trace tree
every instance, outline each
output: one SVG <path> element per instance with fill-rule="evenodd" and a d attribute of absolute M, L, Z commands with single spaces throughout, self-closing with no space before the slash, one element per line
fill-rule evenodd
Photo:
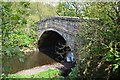
<path fill-rule="evenodd" d="M 58 5 L 57 10 L 57 14 L 60 16 L 77 16 L 78 8 L 79 7 L 75 6 L 75 3 L 69 2 L 60 2 Z"/>
<path fill-rule="evenodd" d="M 24 62 L 24 55 L 23 53 L 25 49 L 30 49 L 34 47 L 35 49 L 36 45 L 35 47 L 36 35 L 36 27 L 35 23 L 39 21 L 39 20 L 43 18 L 43 16 L 48 17 L 54 15 L 55 15 L 55 11 L 54 7 L 48 4 L 37 3 L 21 2 L 10 2 L 4 3 L 6 2 L 1 2 L 0 4 L 1 12 L 2 24 L 0 24 L 2 27 L 2 53 L 3 73 L 6 72 L 4 73 L 10 72 L 10 69 L 8 69 L 9 65 L 4 65 L 5 60 L 3 59 L 8 58 L 9 61 L 7 62 L 11 62 L 13 56 L 18 58 L 20 62 Z M 53 8 L 52 10 L 50 9 Z"/>
<path fill-rule="evenodd" d="M 10 2 L 4 3 L 6 2 L 1 2 L 0 4 L 2 9 L 1 11 L 2 15 L 1 13 L 2 17 L 1 15 L 2 21 L 1 27 L 2 29 L 2 63 L 4 63 L 4 58 L 7 57 L 8 57 L 9 62 L 8 60 L 9 63 L 12 58 L 12 56 L 17 56 L 20 61 L 22 62 L 24 61 L 23 59 L 23 55 L 20 49 L 22 49 L 24 47 L 28 47 L 30 43 L 34 41 L 33 37 L 32 37 L 24 31 L 27 28 L 28 20 L 27 18 L 29 17 L 29 3 L 27 2 L 22 2 L 14 3 Z M 3 72 L 8 72 L 11 70 L 9 69 L 8 68 L 9 64 L 8 66 L 4 66 L 3 64 L 2 68 L 3 66 Z"/>
<path fill-rule="evenodd" d="M 87 22 L 86 21 L 85 26 L 81 26 L 79 30 L 78 29 L 79 35 L 77 39 L 76 39 L 78 44 L 80 43 L 79 38 L 80 37 L 82 37 L 84 39 L 84 43 L 80 49 L 78 47 L 80 55 L 81 56 L 86 54 L 87 56 L 88 54 L 91 56 L 86 57 L 84 56 L 82 60 L 80 57 L 80 61 L 77 62 L 83 62 L 78 64 L 80 67 L 79 72 L 80 78 L 82 75 L 82 78 L 87 78 L 92 79 L 96 77 L 97 78 L 101 78 L 101 76 L 109 79 L 111 74 L 119 71 L 120 63 L 120 42 L 120 22 L 120 2 L 99 2 L 85 3 L 81 3 L 83 4 L 82 6 L 79 2 L 76 6 L 76 3 L 68 2 L 62 2 L 64 3 L 59 3 L 58 8 L 58 14 L 64 16 L 73 16 L 83 18 L 83 17 L 87 17 L 90 19 L 99 19 L 95 22 Z M 104 69 L 103 74 L 104 72 L 107 73 L 102 75 L 96 74 L 99 73 L 101 72 L 99 72 L 104 65 L 108 64 L 109 63 Z M 73 6 L 73 12 L 71 12 L 70 8 L 68 7 Z M 91 65 L 96 65 L 94 66 L 89 66 Z M 78 8 L 79 7 L 81 8 Z M 71 15 L 72 14 L 74 15 Z M 112 70 L 114 71 L 111 71 Z M 118 73 L 117 74 L 118 76 Z"/>
<path fill-rule="evenodd" d="M 119 8 L 120 6 L 118 6 L 119 4 L 119 2 L 99 2 L 97 3 L 87 3 L 85 9 L 84 7 L 83 13 L 84 17 L 94 18 L 98 18 L 99 19 L 97 23 L 97 25 L 89 25 L 89 27 L 84 28 L 86 27 L 81 28 L 83 32 L 83 34 L 80 33 L 85 40 L 84 49 L 85 50 L 80 51 L 84 53 L 85 53 L 87 49 L 87 53 L 89 53 L 91 57 L 86 59 L 85 63 L 89 62 L 89 63 L 88 67 L 84 67 L 87 68 L 83 70 L 88 70 L 84 73 L 86 74 L 81 74 L 81 75 L 90 76 L 91 79 L 91 77 L 95 77 L 97 78 L 103 76 L 109 79 L 110 78 L 115 77 L 112 75 L 116 75 L 116 79 L 118 77 L 119 73 L 119 66 L 120 59 L 119 61 L 120 55 L 120 50 L 119 52 L 120 46 L 119 48 L 120 41 L 119 36 L 120 38 L 120 26 L 118 21 L 119 19 Z M 100 75 L 100 72 L 102 68 L 105 70 L 102 73 L 102 74 L 105 73 L 105 75 Z M 92 68 L 94 67 L 96 69 L 92 71 L 88 68 Z M 91 67 L 89 65 L 96 65 Z M 104 69 L 103 67 L 104 65 L 105 67 Z M 86 31 L 83 31 L 84 29 Z M 90 24 L 89 21 L 88 23 Z M 96 24 L 95 22 L 94 24 Z M 98 25 L 100 26 L 97 26 Z M 118 73 L 115 73 L 116 72 Z M 95 73 L 97 74 L 94 74 Z"/>
<path fill-rule="evenodd" d="M 39 19 L 36 20 L 40 20 L 48 17 L 51 17 L 52 16 L 58 15 L 56 14 L 56 7 L 51 4 L 50 2 L 48 5 L 47 3 L 42 3 L 42 2 L 39 2 L 39 3 L 30 3 L 30 7 L 31 7 L 31 12 L 30 12 L 32 14 L 32 16 L 37 16 Z M 35 19 L 36 19 L 36 18 Z"/>

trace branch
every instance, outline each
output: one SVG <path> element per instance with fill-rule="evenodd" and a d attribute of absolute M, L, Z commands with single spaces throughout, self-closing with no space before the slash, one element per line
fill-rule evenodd
<path fill-rule="evenodd" d="M 107 14 L 113 21 L 114 22 L 116 23 L 116 19 L 115 21 L 114 17 L 113 17 L 109 14 L 109 10 Z"/>
<path fill-rule="evenodd" d="M 112 7 L 115 11 L 116 12 L 116 16 L 119 16 L 119 10 L 118 12 L 117 8 L 114 7 L 116 6 L 112 6 Z"/>

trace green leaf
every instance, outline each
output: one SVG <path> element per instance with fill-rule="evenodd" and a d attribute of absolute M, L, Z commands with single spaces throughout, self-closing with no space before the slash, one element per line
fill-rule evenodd
<path fill-rule="evenodd" d="M 114 66 L 113 69 L 113 71 L 116 71 L 118 69 L 119 65 L 117 64 L 112 65 Z"/>
<path fill-rule="evenodd" d="M 24 59 L 23 58 L 19 58 L 20 63 L 21 62 L 24 62 Z"/>
<path fill-rule="evenodd" d="M 108 61 L 113 61 L 114 60 L 114 56 L 111 52 L 107 52 L 104 57 L 105 60 Z"/>

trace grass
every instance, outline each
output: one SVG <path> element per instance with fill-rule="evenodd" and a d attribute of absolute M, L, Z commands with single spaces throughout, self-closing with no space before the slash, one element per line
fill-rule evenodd
<path fill-rule="evenodd" d="M 8 74 L 8 77 L 6 78 L 53 78 L 57 76 L 58 76 L 59 72 L 59 70 L 55 69 L 49 69 L 46 71 L 40 72 L 35 74 L 29 75 L 25 74 L 27 75 L 20 74 L 22 75 L 18 74 Z"/>

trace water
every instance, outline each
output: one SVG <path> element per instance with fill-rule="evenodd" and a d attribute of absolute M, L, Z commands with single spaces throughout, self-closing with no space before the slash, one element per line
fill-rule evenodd
<path fill-rule="evenodd" d="M 29 51 L 25 54 L 24 58 L 24 62 L 20 62 L 17 57 L 14 57 L 10 60 L 6 59 L 8 58 L 6 57 L 3 64 L 5 66 L 10 66 L 11 70 L 12 69 L 9 73 L 15 73 L 22 70 L 29 69 L 34 67 L 39 66 L 50 64 L 56 63 L 57 62 L 43 53 L 38 51 L 40 50 L 32 50 L 34 51 Z"/>

